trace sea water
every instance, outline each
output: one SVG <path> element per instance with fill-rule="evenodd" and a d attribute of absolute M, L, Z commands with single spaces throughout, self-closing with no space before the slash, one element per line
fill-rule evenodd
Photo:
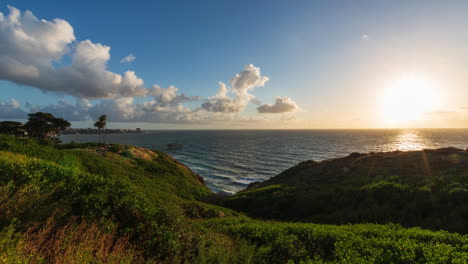
<path fill-rule="evenodd" d="M 399 150 L 417 150 L 429 148 L 455 147 L 464 149 L 468 148 L 468 129 L 403 129 L 399 130 L 204 130 L 152 131 L 136 134 L 107 134 L 107 142 L 114 143 L 129 144 L 144 147 L 155 147 L 168 144 L 182 144 L 180 148 L 164 151 L 188 166 L 196 173 L 203 177 L 208 187 L 215 192 L 234 193 L 247 187 L 250 182 L 263 181 L 304 160 L 313 160 L 317 161 L 344 156 L 354 152 L 362 153 Z M 99 141 L 98 135 L 65 135 L 60 138 L 65 142 L 75 141 L 80 142 Z"/>

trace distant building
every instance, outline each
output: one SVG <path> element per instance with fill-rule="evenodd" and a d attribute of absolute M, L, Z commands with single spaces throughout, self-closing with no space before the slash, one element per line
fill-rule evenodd
<path fill-rule="evenodd" d="M 62 134 L 102 134 L 102 131 L 98 129 L 88 128 L 84 129 L 80 128 L 69 128 L 63 131 L 62 130 Z M 144 131 L 139 128 L 134 129 L 108 129 L 106 130 L 106 134 L 114 134 L 133 133 L 143 133 Z"/>

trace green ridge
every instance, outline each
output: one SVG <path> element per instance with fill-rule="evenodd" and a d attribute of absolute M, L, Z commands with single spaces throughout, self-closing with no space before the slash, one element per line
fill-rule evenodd
<path fill-rule="evenodd" d="M 355 153 L 346 157 L 319 162 L 309 161 L 303 162 L 264 182 L 253 184 L 250 188 L 235 195 L 224 203 L 228 207 L 244 212 L 254 217 L 283 220 L 335 224 L 370 222 L 377 223 L 399 223 L 405 226 L 419 226 L 435 230 L 442 229 L 455 232 L 468 233 L 468 152 L 460 149 L 446 148 L 445 149 L 403 152 L 398 151 L 394 152 L 362 154 Z"/>

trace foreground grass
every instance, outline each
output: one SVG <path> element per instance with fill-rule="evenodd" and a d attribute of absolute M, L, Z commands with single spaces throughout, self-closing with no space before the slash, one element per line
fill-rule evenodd
<path fill-rule="evenodd" d="M 417 228 L 408 229 L 397 225 L 356 224 L 339 226 L 277 222 L 254 220 L 228 209 L 203 202 L 211 193 L 196 174 L 167 155 L 129 146 L 110 146 L 106 152 L 100 151 L 101 146 L 94 144 L 75 144 L 63 145 L 58 148 L 39 144 L 33 141 L 0 136 L 0 263 L 284 263 L 288 262 L 303 263 L 464 263 L 468 257 L 468 236 L 444 231 L 430 231 Z"/>
<path fill-rule="evenodd" d="M 240 237 L 256 248 L 254 260 L 259 263 L 286 263 L 287 261 L 313 263 L 461 263 L 465 263 L 468 259 L 468 236 L 444 231 L 435 232 L 418 228 L 404 228 L 396 224 L 379 225 L 375 224 L 329 225 L 322 225 L 306 223 L 267 222 L 262 221 L 231 219 L 214 219 L 203 221 L 202 225 L 210 229 L 217 229 L 233 236 Z"/>

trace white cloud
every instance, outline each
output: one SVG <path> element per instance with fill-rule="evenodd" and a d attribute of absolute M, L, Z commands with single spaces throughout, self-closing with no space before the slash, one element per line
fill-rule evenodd
<path fill-rule="evenodd" d="M 246 108 L 248 101 L 235 97 L 237 98 L 230 98 L 213 100 L 209 100 L 205 102 L 201 105 L 201 108 L 207 111 L 212 112 L 233 113 L 237 113 L 241 112 Z"/>
<path fill-rule="evenodd" d="M 201 100 L 201 98 L 197 96 L 190 97 L 183 94 L 178 93 L 178 88 L 174 86 L 170 86 L 166 88 L 163 88 L 158 85 L 154 85 L 150 91 L 149 89 L 148 95 L 153 96 L 157 104 L 164 107 L 169 105 L 170 106 L 174 106 L 180 104 L 184 102 L 197 101 Z"/>
<path fill-rule="evenodd" d="M 43 107 L 30 107 L 29 110 L 31 112 L 45 112 L 50 113 L 57 117 L 63 118 L 69 121 L 84 121 L 90 119 L 88 112 L 92 105 L 88 100 L 84 99 L 77 99 L 75 104 L 71 104 L 65 100 L 61 100 L 56 104 L 50 105 Z"/>
<path fill-rule="evenodd" d="M 369 40 L 370 38 L 370 36 L 366 34 L 362 34 L 361 36 L 361 40 Z"/>
<path fill-rule="evenodd" d="M 264 86 L 269 79 L 269 78 L 265 76 L 261 76 L 260 69 L 251 64 L 244 66 L 243 71 L 235 75 L 231 80 L 231 84 L 233 91 L 240 96 L 247 95 L 249 90 L 251 90 L 256 87 Z"/>
<path fill-rule="evenodd" d="M 228 98 L 227 93 L 228 95 L 229 90 L 226 84 L 222 82 L 219 82 L 218 85 L 219 85 L 219 89 L 217 94 L 213 96 L 208 98 L 209 99 L 224 99 Z"/>
<path fill-rule="evenodd" d="M 108 121 L 130 121 L 134 116 L 136 111 L 136 107 L 134 103 L 134 99 L 130 97 L 122 97 L 117 99 L 109 100 L 103 100 L 91 107 L 88 112 L 92 119 L 96 119 L 103 114 L 107 115 Z"/>
<path fill-rule="evenodd" d="M 213 96 L 208 98 L 201 106 L 201 108 L 209 112 L 232 113 L 237 113 L 243 111 L 247 105 L 248 99 L 245 97 L 235 96 L 237 97 L 232 98 L 228 96 L 229 90 L 224 82 L 219 82 L 219 90 L 217 94 Z"/>
<path fill-rule="evenodd" d="M 205 110 L 199 109 L 193 111 L 185 107 L 181 104 L 174 105 L 166 104 L 166 106 L 162 106 L 158 101 L 154 100 L 139 103 L 135 103 L 132 98 L 120 98 L 113 100 L 104 100 L 90 108 L 89 113 L 90 117 L 94 119 L 103 114 L 107 115 L 109 121 L 116 122 L 145 122 L 168 123 L 195 123 L 212 122 L 216 120 L 222 120 L 226 118 L 224 115 L 222 118 L 217 117 L 211 113 L 206 112 Z"/>
<path fill-rule="evenodd" d="M 27 113 L 20 108 L 20 104 L 16 99 L 12 99 L 8 102 L 1 102 L 0 100 L 0 118 L 11 119 L 22 119 L 27 117 Z"/>
<path fill-rule="evenodd" d="M 109 122 L 147 122 L 170 123 L 184 123 L 191 122 L 195 117 L 199 120 L 203 119 L 202 115 L 185 107 L 180 103 L 176 104 L 170 103 L 174 100 L 178 100 L 178 96 L 162 104 L 155 99 L 148 101 L 138 103 L 131 97 L 122 97 L 111 99 L 105 99 L 99 101 L 93 105 L 86 99 L 77 99 L 76 103 L 72 104 L 62 100 L 57 103 L 43 107 L 29 107 L 30 112 L 36 112 L 38 111 L 51 113 L 55 116 L 64 118 L 70 121 L 78 121 L 95 120 L 101 115 L 106 114 Z"/>
<path fill-rule="evenodd" d="M 269 79 L 268 77 L 262 76 L 259 68 L 251 64 L 244 66 L 244 70 L 235 75 L 231 80 L 231 89 L 228 88 L 225 83 L 221 82 L 219 84 L 219 90 L 217 94 L 207 99 L 201 106 L 202 109 L 211 112 L 235 113 L 242 112 L 250 101 L 254 101 L 254 103 L 258 103 L 258 100 L 255 100 L 255 96 L 248 92 L 252 90 L 256 87 L 264 86 Z M 228 97 L 229 92 L 235 95 L 233 97 Z"/>
<path fill-rule="evenodd" d="M 22 12 L 13 7 L 9 7 L 9 15 L 0 14 L 0 79 L 12 81 L 17 83 L 32 86 L 47 91 L 71 95 L 83 98 L 110 98 L 122 96 L 144 96 L 147 91 L 144 87 L 143 81 L 136 76 L 134 72 L 129 71 L 121 75 L 106 70 L 110 55 L 110 47 L 85 40 L 76 43 L 73 28 L 67 21 L 60 19 L 54 19 L 53 21 L 39 20 L 30 11 Z M 72 59 L 71 65 L 58 67 L 54 66 L 53 62 L 60 64 L 62 59 L 66 55 L 71 55 Z"/>
<path fill-rule="evenodd" d="M 297 111 L 299 107 L 297 105 L 293 100 L 287 97 L 277 97 L 277 98 L 274 104 L 265 104 L 258 107 L 257 109 L 259 113 L 280 113 L 293 112 Z"/>
<path fill-rule="evenodd" d="M 124 64 L 133 62 L 133 61 L 137 58 L 131 53 L 125 57 L 119 61 L 121 62 L 119 63 L 123 63 Z"/>

